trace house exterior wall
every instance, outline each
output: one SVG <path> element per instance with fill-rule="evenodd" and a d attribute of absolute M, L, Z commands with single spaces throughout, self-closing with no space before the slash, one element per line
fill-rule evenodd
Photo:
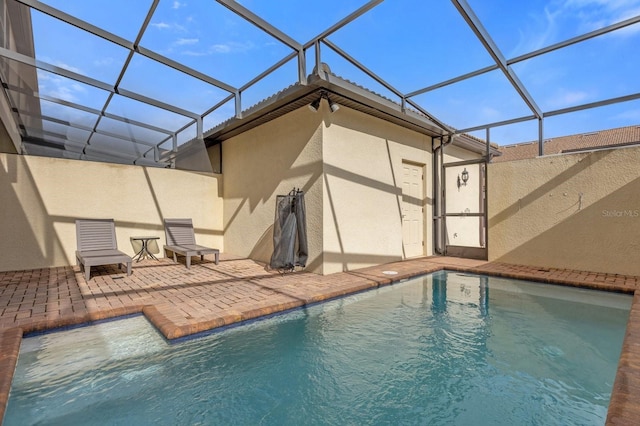
<path fill-rule="evenodd" d="M 482 155 L 462 148 L 458 146 L 452 145 L 446 145 L 444 148 L 444 160 L 445 164 L 460 161 L 470 160 L 482 158 Z"/>
<path fill-rule="evenodd" d="M 294 186 L 305 191 L 309 248 L 309 258 L 306 270 L 316 273 L 326 274 L 403 259 L 401 214 L 402 190 L 402 161 L 425 165 L 424 200 L 425 249 L 425 254 L 431 254 L 431 141 L 428 137 L 344 107 L 332 114 L 324 100 L 317 114 L 302 108 L 222 142 L 222 168 L 224 175 L 224 208 L 225 248 L 227 252 L 268 263 L 273 251 L 273 229 L 276 195 L 288 193 Z"/>
<path fill-rule="evenodd" d="M 164 242 L 163 218 L 179 217 L 192 218 L 196 232 L 196 239 L 200 244 L 223 249 L 222 224 L 223 201 L 219 192 L 222 177 L 218 175 L 94 162 L 7 154 L 0 154 L 0 198 L 3 204 L 0 213 L 0 271 L 28 269 L 69 265 L 74 265 L 76 245 L 75 218 L 111 218 L 115 219 L 118 248 L 131 256 L 138 247 L 133 245 L 129 237 L 141 235 L 159 236 L 160 240 L 150 246 L 152 252 L 160 253 Z"/>
<path fill-rule="evenodd" d="M 314 114 L 307 108 L 301 108 L 290 113 L 222 142 L 222 169 L 224 176 L 223 196 L 225 200 L 224 211 L 224 227 L 225 251 L 269 264 L 273 249 L 273 230 L 277 195 L 287 195 L 294 187 L 304 190 L 307 219 L 307 228 L 309 247 L 309 256 L 306 270 L 322 274 L 322 128 L 321 124 L 322 114 Z"/>
<path fill-rule="evenodd" d="M 343 107 L 333 114 L 325 114 L 323 137 L 323 174 L 324 196 L 323 226 L 324 230 L 324 273 L 344 271 L 403 259 L 402 222 L 402 194 L 403 161 L 424 166 L 423 222 L 425 231 L 423 237 L 425 255 L 432 254 L 432 143 L 431 138 L 359 112 Z"/>
<path fill-rule="evenodd" d="M 640 252 L 640 169 L 640 148 L 620 149 L 552 156 L 489 165 L 489 260 L 509 263 L 634 275 L 640 275 L 638 256 Z"/>

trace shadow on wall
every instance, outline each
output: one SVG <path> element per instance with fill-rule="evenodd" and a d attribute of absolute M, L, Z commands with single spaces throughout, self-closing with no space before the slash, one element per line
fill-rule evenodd
<path fill-rule="evenodd" d="M 79 218 L 114 218 L 119 249 L 132 256 L 140 249 L 140 242 L 132 240 L 131 236 L 156 236 L 160 239 L 150 244 L 150 252 L 160 255 L 164 238 L 163 217 L 193 217 L 197 233 L 202 236 L 203 244 L 212 245 L 212 239 L 221 243 L 221 202 L 216 200 L 214 177 L 195 173 L 156 169 L 150 171 L 142 167 L 117 165 L 93 162 L 0 154 L 0 196 L 5 205 L 0 210 L 0 249 L 4 255 L 0 258 L 0 270 L 22 270 L 58 266 L 75 265 L 76 236 L 75 231 L 75 220 Z M 192 188 L 186 196 L 185 187 Z"/>
<path fill-rule="evenodd" d="M 273 200 L 275 210 L 275 197 L 280 193 L 288 193 L 293 186 L 308 190 L 320 177 L 321 165 L 318 160 L 310 162 L 304 160 L 304 152 L 320 125 L 320 120 L 316 119 L 316 123 L 294 127 L 286 126 L 275 126 L 273 122 L 267 123 L 261 127 L 253 129 L 223 144 L 224 175 L 230 177 L 225 180 L 225 199 L 238 199 L 242 201 L 225 225 L 225 232 L 239 212 L 247 203 L 251 213 L 265 203 Z"/>
<path fill-rule="evenodd" d="M 640 154 L 638 150 L 622 152 L 613 151 L 587 154 L 565 170 L 532 190 L 520 199 L 511 200 L 509 205 L 490 219 L 490 260 L 509 263 L 633 275 L 640 275 L 640 204 L 638 196 L 640 192 L 640 179 L 636 161 Z M 548 171 L 562 162 L 562 157 L 556 160 L 542 159 L 535 160 L 543 166 L 539 170 Z M 506 188 L 493 186 L 492 191 L 495 197 L 500 191 L 509 192 Z M 544 179 L 545 174 L 541 173 L 537 178 Z M 516 163 L 512 170 L 519 170 Z M 528 173 L 533 169 L 525 168 Z"/>
<path fill-rule="evenodd" d="M 320 179 L 322 174 L 321 141 L 317 134 L 321 125 L 321 114 L 307 114 L 305 108 L 252 129 L 222 143 L 224 179 L 224 224 L 225 250 L 261 262 L 269 263 L 273 249 L 273 229 L 277 195 L 289 193 L 294 187 L 303 190 L 305 194 L 309 232 L 314 232 L 310 224 L 318 222 L 322 206 L 322 188 Z M 309 261 L 320 255 L 321 242 L 314 238 L 309 238 Z"/>
<path fill-rule="evenodd" d="M 611 194 L 580 210 L 579 194 L 572 208 L 572 214 L 554 226 L 522 244 L 495 260 L 510 263 L 522 263 L 524 258 L 531 265 L 640 276 L 640 205 L 637 201 L 640 193 L 640 177 Z"/>
<path fill-rule="evenodd" d="M 579 161 L 555 177 L 529 192 L 523 197 L 516 200 L 508 207 L 504 209 L 490 219 L 490 226 L 495 226 L 517 214 L 520 210 L 530 205 L 535 203 L 571 179 L 593 166 L 599 161 L 604 160 L 610 152 L 608 152 L 595 158 L 591 155 L 585 158 L 585 161 Z M 523 178 L 523 174 L 519 172 L 519 162 L 513 162 L 511 163 L 503 163 L 497 167 L 500 167 L 505 164 L 513 166 L 512 176 L 508 180 L 516 181 Z M 497 188 L 494 183 L 490 181 L 490 186 L 489 190 L 495 193 L 506 190 L 503 187 Z M 533 180 L 543 178 L 540 176 L 533 176 Z M 546 159 L 537 159 L 540 161 Z"/>
<path fill-rule="evenodd" d="M 63 245 L 55 232 L 54 225 L 55 219 L 47 214 L 47 209 L 30 170 L 23 157 L 16 155 L 0 154 L 0 192 L 3 206 L 0 210 L 0 252 L 2 256 L 0 263 L 0 271 L 19 270 L 29 269 L 37 265 L 45 265 L 50 264 L 64 253 Z"/>
<path fill-rule="evenodd" d="M 345 108 L 334 114 L 329 114 L 325 104 L 316 115 L 302 108 L 223 142 L 225 216 L 224 233 L 226 250 L 262 262 L 268 262 L 273 251 L 273 227 L 276 195 L 288 193 L 294 186 L 305 191 L 310 258 L 306 269 L 322 273 L 329 262 L 332 272 L 403 258 L 401 209 L 403 197 L 400 172 L 403 159 L 430 166 L 430 140 L 425 136 Z M 422 199 L 404 198 L 427 209 L 433 201 L 425 195 Z M 431 192 L 428 173 L 425 178 L 425 192 Z"/>

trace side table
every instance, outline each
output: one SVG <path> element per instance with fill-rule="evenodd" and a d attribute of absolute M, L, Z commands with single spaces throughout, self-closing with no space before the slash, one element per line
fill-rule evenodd
<path fill-rule="evenodd" d="M 140 251 L 133 256 L 133 260 L 135 260 L 138 262 L 144 258 L 152 258 L 158 260 L 153 254 L 149 251 L 148 246 L 149 241 L 155 240 L 159 240 L 161 237 L 149 236 L 139 236 L 135 237 L 131 237 L 131 240 L 137 241 L 141 241 L 141 247 Z"/>

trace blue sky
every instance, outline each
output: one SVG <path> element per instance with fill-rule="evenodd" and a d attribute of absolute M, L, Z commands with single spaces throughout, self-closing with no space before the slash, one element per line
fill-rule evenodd
<path fill-rule="evenodd" d="M 329 37 L 331 41 L 401 92 L 408 93 L 492 64 L 492 60 L 449 0 L 387 0 Z M 140 45 L 235 87 L 242 86 L 290 53 L 291 49 L 211 0 L 161 0 Z M 513 65 L 514 70 L 542 111 L 550 111 L 640 92 L 640 23 L 625 29 Z M 467 0 L 507 60 L 640 14 L 640 0 Z M 532 113 L 500 71 L 495 71 L 412 98 L 440 120 L 461 129 L 528 115 Z M 34 37 L 36 58 L 113 85 L 127 56 L 127 50 L 33 10 Z M 225 91 L 135 54 L 119 87 L 201 114 L 227 96 Z M 319 2 L 244 0 L 239 3 L 301 43 L 305 43 L 367 2 L 360 0 L 326 0 Z M 45 0 L 48 4 L 133 42 L 152 2 L 141 0 Z M 640 100 L 545 119 L 545 138 L 609 128 L 640 124 Z M 38 72 L 41 94 L 101 109 L 108 93 L 45 71 Z M 190 121 L 184 117 L 116 95 L 107 111 L 163 127 L 178 128 Z M 297 66 L 293 60 L 242 94 L 243 110 L 297 81 Z M 394 100 L 392 94 L 328 48 L 322 47 L 322 59 L 337 74 Z M 491 140 L 503 144 L 537 139 L 537 121 L 491 129 Z M 92 115 L 43 101 L 43 113 L 83 124 L 92 122 Z M 233 101 L 205 118 L 205 130 L 233 115 Z M 163 136 L 136 129 L 124 129 L 137 137 L 155 139 Z M 308 50 L 308 73 L 313 68 L 314 50 Z M 195 135 L 192 127 L 181 136 L 186 141 Z M 105 120 L 102 126 L 117 126 Z M 473 134 L 484 138 L 484 131 Z"/>

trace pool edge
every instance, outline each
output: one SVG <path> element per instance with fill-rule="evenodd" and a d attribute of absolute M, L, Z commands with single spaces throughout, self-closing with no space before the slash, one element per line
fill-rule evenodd
<path fill-rule="evenodd" d="M 626 293 L 634 295 L 608 409 L 606 425 L 618 425 L 635 424 L 636 419 L 640 418 L 640 367 L 640 292 L 636 291 L 639 278 L 608 274 L 599 274 L 582 271 L 572 271 L 490 263 L 468 266 L 445 262 L 436 264 L 429 261 L 433 258 L 421 258 L 411 261 L 405 261 L 341 273 L 358 279 L 350 283 L 337 285 L 329 291 L 321 291 L 304 298 L 257 308 L 228 312 L 224 315 L 193 323 L 187 326 L 174 323 L 169 316 L 162 314 L 156 305 L 134 306 L 102 312 L 93 312 L 90 317 L 76 317 L 52 323 L 35 323 L 28 327 L 12 327 L 0 331 L 0 425 L 3 421 L 23 334 L 33 331 L 48 330 L 71 324 L 83 324 L 99 318 L 114 318 L 140 312 L 169 340 L 175 339 L 213 329 L 326 301 L 399 282 L 418 276 L 445 270 L 482 274 L 597 290 Z M 396 270 L 397 274 L 391 277 L 382 272 L 389 269 Z"/>
<path fill-rule="evenodd" d="M 0 424 L 2 424 L 8 401 L 14 372 L 17 364 L 23 333 L 22 327 L 15 327 L 4 330 L 0 330 Z"/>

